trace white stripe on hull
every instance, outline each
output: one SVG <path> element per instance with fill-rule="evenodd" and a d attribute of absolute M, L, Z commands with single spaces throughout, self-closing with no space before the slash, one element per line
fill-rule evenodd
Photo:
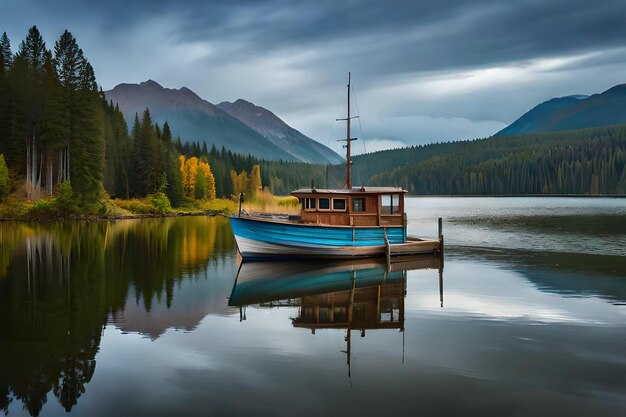
<path fill-rule="evenodd" d="M 299 246 L 271 243 L 235 236 L 239 251 L 244 258 L 249 257 L 310 257 L 334 259 L 343 258 L 363 258 L 381 256 L 386 255 L 386 247 L 383 245 L 371 246 L 334 246 L 315 245 Z M 434 240 L 415 240 L 404 243 L 390 245 L 391 252 L 391 256 L 401 256 L 432 253 L 438 253 L 441 249 L 441 242 Z"/>
<path fill-rule="evenodd" d="M 283 245 L 259 241 L 238 236 L 235 236 L 239 251 L 243 257 L 253 257 L 257 256 L 261 257 L 276 256 L 307 256 L 329 258 L 341 258 L 366 257 L 381 256 L 385 254 L 385 245 L 373 246 L 365 246 L 333 247 L 318 245 L 303 246 Z"/>

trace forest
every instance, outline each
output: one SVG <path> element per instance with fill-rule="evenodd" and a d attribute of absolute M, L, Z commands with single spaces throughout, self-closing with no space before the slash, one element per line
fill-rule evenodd
<path fill-rule="evenodd" d="M 196 142 L 183 144 L 180 137 L 173 141 L 171 129 L 167 122 L 160 126 L 152 121 L 149 109 L 136 116 L 130 130 L 118 105 L 106 101 L 96 81 L 94 70 L 73 35 L 67 29 L 49 50 L 37 27 L 32 26 L 14 54 L 6 32 L 0 38 L 0 174 L 0 200 L 11 193 L 29 201 L 35 201 L 35 208 L 49 209 L 54 203 L 58 212 L 101 213 L 107 210 L 104 203 L 111 197 L 120 206 L 129 207 L 119 200 L 152 197 L 152 203 L 161 212 L 198 201 L 210 200 L 219 197 L 229 199 L 243 191 L 252 200 L 260 190 L 285 194 L 293 187 L 309 181 L 311 172 L 321 182 L 326 169 L 323 165 L 306 168 L 307 178 L 301 176 L 305 164 L 277 161 L 260 161 L 252 156 L 235 154 L 223 148 L 219 151 L 213 146 L 210 150 Z"/>
<path fill-rule="evenodd" d="M 371 185 L 399 185 L 416 195 L 490 195 L 559 194 L 624 194 L 626 190 L 626 126 L 606 126 L 585 129 L 482 139 L 435 144 L 374 153 L 356 157 L 355 164 L 359 166 Z"/>

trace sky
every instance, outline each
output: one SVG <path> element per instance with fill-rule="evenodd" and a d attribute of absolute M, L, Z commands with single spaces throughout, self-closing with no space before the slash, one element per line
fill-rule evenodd
<path fill-rule="evenodd" d="M 120 83 L 138 83 L 151 78 L 167 88 L 188 87 L 213 104 L 243 98 L 272 111 L 296 129 L 343 154 L 337 139 L 345 137 L 345 126 L 334 120 L 345 116 L 347 72 L 352 72 L 353 93 L 352 106 L 359 114 L 352 133 L 361 139 L 352 146 L 357 153 L 409 145 L 489 137 L 536 105 L 551 98 L 575 94 L 594 95 L 626 81 L 626 0 L 469 0 L 359 1 L 141 0 L 88 1 L 84 0 L 0 0 L 0 32 L 7 31 L 15 52 L 30 26 L 37 25 L 50 48 L 66 28 L 72 33 L 94 67 L 98 82 L 105 91 Z"/>

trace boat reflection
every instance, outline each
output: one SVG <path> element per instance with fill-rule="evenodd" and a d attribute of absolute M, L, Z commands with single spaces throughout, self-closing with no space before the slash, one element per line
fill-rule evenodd
<path fill-rule="evenodd" d="M 309 329 L 313 334 L 320 329 L 345 329 L 345 335 L 348 376 L 350 376 L 351 331 L 358 331 L 361 337 L 365 337 L 366 331 L 380 329 L 396 329 L 404 333 L 404 320 L 407 271 L 421 269 L 437 269 L 439 273 L 440 302 L 443 308 L 443 260 L 440 256 L 420 255 L 389 265 L 382 260 L 373 259 L 337 262 L 320 262 L 313 264 L 304 264 L 300 262 L 265 262 L 241 263 L 228 305 L 240 308 L 240 320 L 246 320 L 247 306 L 254 305 L 261 307 L 298 307 L 298 315 L 291 319 L 293 327 Z"/>

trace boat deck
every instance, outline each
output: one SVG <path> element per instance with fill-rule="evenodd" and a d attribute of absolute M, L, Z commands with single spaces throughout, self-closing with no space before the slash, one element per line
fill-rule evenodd
<path fill-rule="evenodd" d="M 394 257 L 428 253 L 443 253 L 443 239 L 423 239 L 411 236 L 407 236 L 407 242 L 398 244 L 389 244 L 389 254 L 393 263 Z"/>

